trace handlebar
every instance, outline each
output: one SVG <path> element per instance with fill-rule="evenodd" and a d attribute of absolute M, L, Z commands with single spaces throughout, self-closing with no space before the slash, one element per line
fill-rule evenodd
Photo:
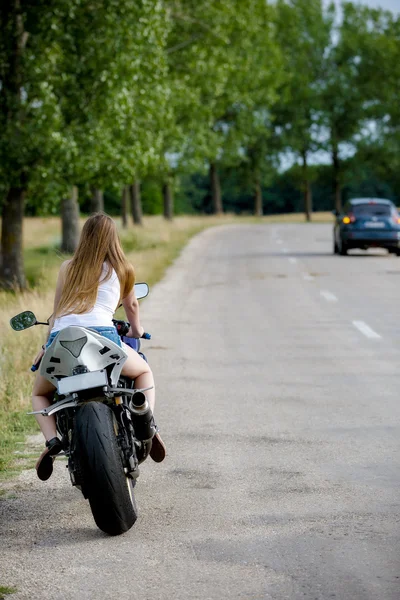
<path fill-rule="evenodd" d="M 118 333 L 120 337 L 126 336 L 129 331 L 130 327 L 130 325 L 127 321 L 113 319 L 113 323 L 116 328 Z M 140 337 L 143 339 L 150 340 L 151 338 L 151 334 L 144 332 L 142 336 Z"/>

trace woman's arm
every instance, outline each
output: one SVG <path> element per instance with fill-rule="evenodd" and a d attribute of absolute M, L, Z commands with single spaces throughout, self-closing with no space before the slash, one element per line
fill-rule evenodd
<path fill-rule="evenodd" d="M 140 324 L 139 309 L 139 304 L 137 299 L 133 288 L 129 295 L 122 300 L 122 304 L 125 310 L 127 318 L 131 326 L 131 327 L 126 337 L 130 337 L 139 338 L 143 336 L 144 330 Z"/>

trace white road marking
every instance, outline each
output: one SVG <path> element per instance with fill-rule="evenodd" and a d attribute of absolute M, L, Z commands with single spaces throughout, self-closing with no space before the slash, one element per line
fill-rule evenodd
<path fill-rule="evenodd" d="M 306 281 L 313 281 L 314 279 L 314 277 L 308 273 L 304 273 L 306 274 L 303 274 L 303 279 Z"/>
<path fill-rule="evenodd" d="M 381 336 L 368 326 L 365 322 L 361 321 L 352 321 L 353 325 L 362 333 L 367 337 L 371 339 L 381 339 Z"/>
<path fill-rule="evenodd" d="M 319 292 L 321 293 L 320 294 L 323 298 L 329 302 L 337 302 L 338 300 L 338 298 L 332 293 L 328 291 L 324 290 Z"/>
<path fill-rule="evenodd" d="M 291 264 L 296 264 L 297 262 L 297 258 L 293 257 L 289 257 L 289 259 L 288 259 Z"/>

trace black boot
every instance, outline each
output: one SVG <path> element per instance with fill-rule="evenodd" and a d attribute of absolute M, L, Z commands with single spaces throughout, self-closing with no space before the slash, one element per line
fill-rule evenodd
<path fill-rule="evenodd" d="M 152 446 L 150 452 L 150 457 L 156 462 L 161 462 L 165 459 L 166 455 L 166 449 L 165 445 L 160 436 L 158 431 L 154 436 L 152 440 Z"/>
<path fill-rule="evenodd" d="M 36 464 L 36 468 L 38 477 L 43 481 L 48 480 L 52 474 L 53 470 L 53 464 L 55 457 L 62 449 L 62 443 L 58 437 L 55 437 L 50 440 L 46 442 L 46 448 L 41 455 L 38 460 Z"/>

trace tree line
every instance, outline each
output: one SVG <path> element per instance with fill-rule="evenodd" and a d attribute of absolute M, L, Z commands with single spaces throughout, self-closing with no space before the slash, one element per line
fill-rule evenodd
<path fill-rule="evenodd" d="M 164 217 L 171 220 L 174 213 L 174 192 L 186 191 L 186 203 L 192 211 L 205 209 L 195 199 L 196 181 L 207 177 L 209 203 L 206 212 L 223 213 L 224 186 L 232 179 L 251 200 L 254 214 L 262 215 L 266 188 L 276 181 L 286 160 L 294 164 L 289 174 L 301 196 L 307 220 L 311 218 L 316 168 L 311 164 L 321 152 L 329 157 L 334 206 L 341 207 L 344 176 L 349 162 L 375 167 L 383 181 L 399 172 L 400 111 L 398 97 L 400 74 L 400 19 L 392 13 L 348 2 L 326 7 L 321 0 L 226 0 L 222 2 L 202 0 L 3 0 L 0 6 L 0 195 L 2 215 L 0 283 L 4 288 L 23 289 L 26 285 L 22 255 L 22 229 L 24 214 L 58 214 L 62 215 L 63 251 L 74 251 L 78 233 L 79 202 L 91 211 L 104 209 L 104 194 L 119 206 L 125 226 L 130 218 L 140 226 L 143 212 L 142 194 L 157 185 Z"/>

